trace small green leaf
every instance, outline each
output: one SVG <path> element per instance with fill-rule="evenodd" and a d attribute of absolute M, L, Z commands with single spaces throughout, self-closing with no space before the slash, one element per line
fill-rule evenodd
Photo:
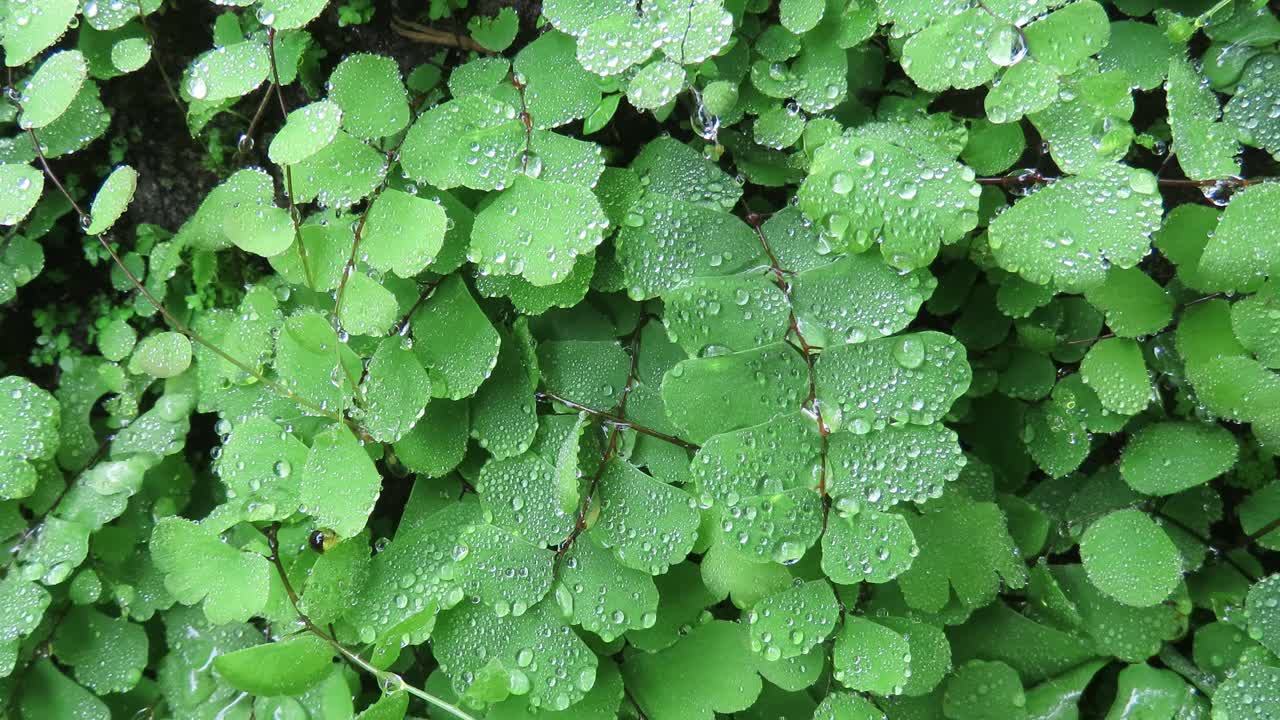
<path fill-rule="evenodd" d="M 262 696 L 301 694 L 324 679 L 332 669 L 333 650 L 327 642 L 309 632 L 222 655 L 213 659 L 213 667 L 224 681 L 239 690 Z"/>
<path fill-rule="evenodd" d="M 633 106 L 641 110 L 654 110 L 672 102 L 683 88 L 686 78 L 684 69 L 676 63 L 665 60 L 657 60 L 646 66 L 633 76 L 627 88 L 627 97 Z"/>
<path fill-rule="evenodd" d="M 137 187 L 138 173 L 129 165 L 121 165 L 114 170 L 103 183 L 92 203 L 90 212 L 91 224 L 84 230 L 87 234 L 96 235 L 106 231 L 119 219 L 133 199 Z"/>
<path fill-rule="evenodd" d="M 1090 581 L 1106 594 L 1125 604 L 1137 607 L 1152 606 L 1166 599 L 1181 580 L 1182 562 L 1180 554 L 1166 533 L 1143 512 L 1136 510 L 1118 510 L 1092 523 L 1080 540 L 1080 553 Z"/>
<path fill-rule="evenodd" d="M 989 244 L 1001 267 L 1037 284 L 1053 283 L 1062 290 L 1079 291 L 1102 284 L 1108 267 L 1131 268 L 1149 251 L 1150 236 L 1159 226 L 1161 204 L 1156 181 L 1150 172 L 1104 163 L 1078 175 L 1064 178 L 1020 201 L 992 221 L 989 230 Z"/>
<path fill-rule="evenodd" d="M 512 187 L 476 215 L 468 259 L 480 266 L 481 272 L 503 275 L 519 275 L 534 285 L 543 286 L 561 282 L 571 273 L 578 256 L 590 252 L 603 241 L 603 231 L 610 225 L 593 193 L 582 187 L 540 180 L 526 175 L 518 176 Z"/>
<path fill-rule="evenodd" d="M 1280 208 L 1280 184 L 1260 183 L 1244 188 L 1233 196 L 1211 236 L 1200 260 L 1198 274 L 1204 281 L 1205 289 L 1224 291 L 1252 291 L 1264 277 L 1276 275 L 1280 264 L 1280 226 L 1272 221 Z"/>
<path fill-rule="evenodd" d="M 1026 717 L 1026 698 L 1021 681 L 1016 671 L 1005 663 L 974 660 L 959 667 L 948 682 L 943 701 L 943 711 L 947 718 L 955 720 L 1015 720 Z"/>
<path fill-rule="evenodd" d="M 1219 121 L 1221 111 L 1216 97 L 1185 57 L 1170 58 L 1166 99 L 1174 144 L 1173 149 L 1184 172 L 1192 179 L 1212 179 L 1236 175 L 1241 171 L 1236 155 L 1239 148 L 1229 126 Z"/>
<path fill-rule="evenodd" d="M 656 575 L 664 573 L 672 565 L 684 559 L 692 549 L 700 518 L 694 498 L 679 488 L 662 483 L 642 473 L 631 465 L 615 460 L 606 466 L 599 481 L 600 519 L 591 534 L 605 547 L 612 549 L 622 565 Z"/>
<path fill-rule="evenodd" d="M 61 116 L 73 102 L 87 77 L 87 67 L 84 55 L 76 50 L 67 50 L 50 55 L 24 85 L 19 102 L 22 109 L 18 124 L 24 129 L 43 128 Z"/>
<path fill-rule="evenodd" d="M 341 425 L 335 425 L 316 436 L 298 480 L 302 511 L 312 516 L 323 526 L 331 529 L 341 537 L 353 537 L 363 529 L 381 490 L 381 477 L 367 453 L 349 429 Z"/>
<path fill-rule="evenodd" d="M 303 27 L 319 16 L 328 4 L 329 0 L 262 0 L 258 16 L 259 21 L 277 30 L 289 30 Z"/>
<path fill-rule="evenodd" d="M 755 605 L 746 617 L 752 650 L 771 662 L 804 655 L 826 639 L 833 631 L 840 609 L 836 597 L 827 581 L 814 580 L 768 596 Z"/>
<path fill-rule="evenodd" d="M 169 517 L 157 522 L 151 537 L 150 546 L 154 563 L 164 574 L 164 586 L 180 603 L 193 605 L 204 599 L 204 612 L 211 623 L 218 624 L 246 620 L 261 611 L 266 605 L 271 571 L 266 558 L 254 553 L 242 551 L 224 542 L 212 531 L 196 523 L 178 517 Z"/>
<path fill-rule="evenodd" d="M 268 155 L 272 162 L 281 165 L 293 165 L 305 160 L 326 147 L 336 138 L 343 119 L 341 108 L 332 100 L 321 100 L 296 109 L 290 112 L 283 127 L 273 138 L 268 149 Z"/>
<path fill-rule="evenodd" d="M 500 337 L 483 313 L 460 276 L 451 275 L 442 282 L 413 315 L 410 324 L 414 341 L 414 350 L 431 378 L 432 396 L 457 400 L 472 395 L 491 373 L 497 362 Z"/>
<path fill-rule="evenodd" d="M 968 389 L 972 376 L 963 348 L 954 338 L 934 331 L 925 331 L 850 345 L 841 345 L 824 351 L 814 365 L 818 398 L 824 410 L 824 419 L 833 429 L 846 428 L 857 435 L 886 427 L 889 422 L 920 424 L 930 424 L 942 418 L 955 400 Z"/>
<path fill-rule="evenodd" d="M 834 583 L 853 585 L 860 582 L 885 583 L 906 571 L 919 551 L 910 527 L 903 515 L 892 513 L 883 513 L 868 508 L 851 515 L 833 515 L 828 517 L 827 529 L 822 538 L 822 570 Z"/>
<path fill-rule="evenodd" d="M 23 220 L 31 211 L 39 200 L 44 186 L 44 174 L 29 165 L 4 163 L 0 165 L 0 186 L 6 189 L 0 193 L 0 225 L 13 226 Z"/>
<path fill-rule="evenodd" d="M 411 119 L 407 97 L 398 66 L 394 60 L 389 57 L 360 53 L 347 56 L 333 71 L 329 80 L 329 96 L 342 110 L 341 120 L 343 128 L 352 135 L 367 140 L 393 135 L 406 127 Z"/>
<path fill-rule="evenodd" d="M 714 720 L 716 715 L 739 712 L 752 706 L 763 686 L 754 669 L 744 627 L 733 623 L 715 620 L 695 628 L 672 646 L 657 653 L 636 655 L 622 666 L 627 687 L 634 695 L 641 709 L 648 717 L 696 720 Z"/>
<path fill-rule="evenodd" d="M 843 627 L 837 636 L 832 653 L 833 677 L 847 688 L 884 695 L 900 694 L 910 675 L 910 650 L 906 638 L 891 629 L 863 617 L 846 615 Z"/>
<path fill-rule="evenodd" d="M 500 52 L 507 49 L 514 40 L 519 27 L 519 18 L 513 8 L 503 6 L 494 17 L 474 16 L 468 21 L 467 28 L 474 40 L 487 49 L 494 52 Z"/>
<path fill-rule="evenodd" d="M 46 0 L 41 3 L 9 8 L 0 24 L 0 36 L 3 40 L 5 65 L 11 68 L 26 64 L 61 37 L 76 14 L 79 4 L 76 0 Z"/>
<path fill-rule="evenodd" d="M 1152 389 L 1146 365 L 1141 350 L 1135 341 L 1125 338 L 1109 338 L 1098 341 L 1090 348 L 1080 366 L 1080 375 L 1096 394 L 1105 409 L 1125 415 L 1134 415 L 1146 408 L 1151 401 Z"/>
<path fill-rule="evenodd" d="M 1236 440 L 1230 432 L 1221 426 L 1184 422 L 1161 422 L 1143 428 L 1134 434 L 1125 447 L 1120 466 L 1125 481 L 1136 490 L 1148 495 L 1170 495 L 1206 483 L 1230 469 L 1236 463 L 1238 451 Z"/>
<path fill-rule="evenodd" d="M 169 378 L 179 375 L 187 370 L 192 360 L 192 349 L 190 340 L 184 335 L 176 332 L 162 332 L 144 338 L 136 347 L 129 361 L 129 370 L 135 374 L 144 373 L 157 378 Z"/>
<path fill-rule="evenodd" d="M 662 384 L 662 397 L 670 420 L 685 431 L 683 435 L 694 442 L 702 442 L 716 434 L 762 423 L 779 414 L 798 408 L 806 390 L 808 369 L 799 354 L 788 345 L 777 343 L 743 352 L 685 360 L 669 370 Z"/>
<path fill-rule="evenodd" d="M 1246 602 L 1246 612 L 1249 636 L 1260 643 L 1274 654 L 1280 649 L 1280 574 L 1273 574 L 1254 584 L 1249 590 Z"/>
<path fill-rule="evenodd" d="M 267 78 L 271 65 L 267 47 L 257 42 L 246 41 L 227 46 L 218 47 L 198 56 L 186 70 L 181 87 L 186 96 L 194 100 L 212 103 L 222 100 L 241 97 L 255 89 Z"/>
<path fill-rule="evenodd" d="M 393 443 L 405 436 L 422 416 L 431 397 L 431 383 L 417 356 L 404 346 L 401 338 L 393 336 L 380 341 L 369 362 L 359 393 L 364 399 L 364 405 L 354 416 L 371 436 L 378 441 Z"/>

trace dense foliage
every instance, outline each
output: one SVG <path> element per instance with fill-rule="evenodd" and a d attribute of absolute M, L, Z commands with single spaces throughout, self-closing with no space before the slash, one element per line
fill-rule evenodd
<path fill-rule="evenodd" d="M 435 719 L 865 720 L 1280 719 L 1280 210 L 1280 22 L 1264 0 L 602 0 L 376 2 L 372 0 L 0 0 L 0 32 L 9 85 L 0 114 L 0 540 L 0 718 Z"/>

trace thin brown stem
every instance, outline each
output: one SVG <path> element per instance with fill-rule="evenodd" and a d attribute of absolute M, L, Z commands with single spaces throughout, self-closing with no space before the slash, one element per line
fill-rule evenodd
<path fill-rule="evenodd" d="M 306 247 L 301 235 L 302 215 L 295 202 L 291 166 L 283 166 L 285 182 L 286 198 L 290 218 L 294 228 L 295 240 L 307 284 L 310 289 L 315 290 L 315 281 L 310 266 Z M 282 115 L 282 120 L 287 119 L 288 109 L 283 97 L 275 51 L 275 40 L 276 32 L 274 28 L 268 28 L 268 45 L 272 83 Z M 272 89 L 268 88 L 268 98 Z"/>
<path fill-rule="evenodd" d="M 493 52 L 484 47 L 470 37 L 441 30 L 395 16 L 392 16 L 391 27 L 396 34 L 416 42 L 459 48 L 484 54 L 493 54 Z"/>
<path fill-rule="evenodd" d="M 810 344 L 802 333 L 792 302 L 792 287 L 788 278 L 794 274 L 783 268 L 762 230 L 762 219 L 758 214 L 748 213 L 748 223 L 753 229 L 762 248 L 769 260 L 774 282 L 787 299 L 789 308 L 788 334 L 794 337 L 796 343 L 788 343 L 804 358 L 808 376 L 808 394 L 802 405 L 801 410 L 816 420 L 820 438 L 820 471 L 817 489 L 824 502 L 824 527 L 826 519 L 827 480 L 828 466 L 828 440 L 830 429 L 825 422 L 817 397 L 815 364 L 818 353 L 822 348 Z"/>
<path fill-rule="evenodd" d="M 688 450 L 698 451 L 700 446 L 633 422 L 617 415 L 581 404 L 548 391 L 539 391 L 536 395 L 537 399 L 542 401 L 559 403 L 578 411 L 584 412 L 606 424 L 623 429 L 631 429 L 637 432 Z"/>

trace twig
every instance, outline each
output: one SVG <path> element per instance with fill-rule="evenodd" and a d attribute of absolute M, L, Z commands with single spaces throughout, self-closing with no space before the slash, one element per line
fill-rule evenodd
<path fill-rule="evenodd" d="M 443 31 L 418 23 L 393 16 L 391 22 L 391 28 L 397 34 L 414 41 L 423 43 L 453 47 L 485 54 L 495 54 L 490 50 L 484 47 L 469 36 Z"/>
<path fill-rule="evenodd" d="M 377 668 L 346 647 L 328 632 L 318 626 L 300 609 L 298 596 L 290 581 L 279 552 L 278 523 L 260 530 L 266 538 L 270 552 L 268 559 L 274 566 L 281 581 L 291 605 L 306 630 L 325 641 L 348 662 L 371 675 L 384 691 L 395 691 L 402 690 L 463 720 L 477 720 L 473 716 L 456 706 L 438 697 L 405 682 L 401 676 L 395 673 Z"/>
<path fill-rule="evenodd" d="M 696 451 L 700 446 L 633 422 L 617 415 L 578 403 L 549 391 L 539 391 L 535 394 L 538 400 L 546 402 L 556 402 L 578 411 L 584 412 L 609 425 L 623 429 L 631 429 L 637 432 L 685 449 Z"/>
<path fill-rule="evenodd" d="M 291 167 L 290 165 L 284 165 L 285 188 L 289 214 L 294 228 L 295 239 L 308 287 L 313 290 L 315 289 L 314 277 L 310 268 L 307 252 L 301 234 L 301 226 L 302 216 L 295 203 Z M 283 97 L 276 58 L 275 45 L 275 38 L 276 32 L 274 28 L 268 28 L 268 47 L 272 78 L 272 82 L 282 115 L 282 120 L 287 119 L 288 109 Z M 268 97 L 272 89 L 268 88 Z"/>
<path fill-rule="evenodd" d="M 787 343 L 799 352 L 806 364 L 808 377 L 808 394 L 802 405 L 801 410 L 816 420 L 820 438 L 820 475 L 817 489 L 824 502 L 824 528 L 827 512 L 828 438 L 831 430 L 826 424 L 817 398 L 815 364 L 817 353 L 822 348 L 809 344 L 800 329 L 792 301 L 792 287 L 788 278 L 794 273 L 783 268 L 763 232 L 759 215 L 748 213 L 748 222 L 752 227 L 762 248 L 770 262 L 770 271 L 774 277 L 775 284 L 784 294 L 789 307 L 788 333 L 793 336 L 798 344 Z"/>

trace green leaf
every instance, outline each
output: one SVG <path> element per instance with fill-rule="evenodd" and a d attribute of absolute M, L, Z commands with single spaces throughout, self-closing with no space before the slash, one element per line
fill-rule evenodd
<path fill-rule="evenodd" d="M 843 626 L 836 638 L 832 654 L 833 678 L 850 689 L 885 695 L 899 695 L 910 676 L 910 652 L 907 640 L 894 630 L 862 617 L 846 615 Z"/>
<path fill-rule="evenodd" d="M 336 138 L 343 119 L 341 108 L 332 100 L 321 100 L 296 109 L 290 112 L 283 127 L 273 138 L 268 149 L 268 155 L 272 162 L 281 165 L 294 165 L 314 155 L 329 145 Z"/>
<path fill-rule="evenodd" d="M 576 59 L 583 69 L 600 76 L 607 77 L 618 75 L 647 60 L 653 53 L 657 30 L 647 17 L 640 17 L 625 11 L 607 15 L 593 22 L 581 33 L 577 33 Z"/>
<path fill-rule="evenodd" d="M 654 110 L 672 102 L 683 88 L 686 80 L 685 70 L 678 64 L 667 60 L 657 60 L 647 65 L 632 77 L 627 89 L 627 97 L 630 103 L 639 110 Z"/>
<path fill-rule="evenodd" d="M 1109 338 L 1100 340 L 1090 348 L 1080 366 L 1081 377 L 1097 395 L 1104 408 L 1113 412 L 1125 415 L 1134 415 L 1146 408 L 1151 399 L 1152 391 L 1147 369 L 1141 350 L 1135 341 L 1125 338 Z"/>
<path fill-rule="evenodd" d="M 38 627 L 51 600 L 49 593 L 38 584 L 24 580 L 11 571 L 0 583 L 0 624 L 0 640 L 6 642 L 13 641 L 30 634 Z"/>
<path fill-rule="evenodd" d="M 797 585 L 766 597 L 754 606 L 746 618 L 752 650 L 771 662 L 806 654 L 819 644 L 824 642 L 834 629 L 840 608 L 829 584 L 820 579 Z"/>
<path fill-rule="evenodd" d="M 1231 324 L 1235 335 L 1243 346 L 1254 354 L 1260 362 L 1272 368 L 1280 368 L 1280 344 L 1275 340 L 1280 331 L 1280 292 L 1280 284 L 1270 282 L 1262 287 L 1258 293 L 1246 297 L 1231 306 Z"/>
<path fill-rule="evenodd" d="M 1280 80 L 1280 55 L 1268 53 L 1253 58 L 1246 65 L 1236 93 L 1224 108 L 1223 117 L 1225 123 L 1235 129 L 1236 137 L 1248 145 L 1264 149 L 1273 156 L 1280 156 L 1280 122 L 1272 114 L 1280 114 L 1280 99 L 1276 98 L 1274 90 L 1276 82 Z"/>
<path fill-rule="evenodd" d="M 1144 272 L 1136 268 L 1125 269 L 1113 268 L 1108 271 L 1103 284 L 1087 289 L 1084 296 L 1095 308 L 1104 313 L 1107 325 L 1119 337 L 1135 337 L 1151 335 L 1160 331 L 1171 321 L 1173 312 L 1173 299 L 1167 291 Z"/>
<path fill-rule="evenodd" d="M 797 193 L 800 209 L 820 223 L 823 232 L 818 250 L 862 252 L 878 241 L 886 261 L 895 268 L 910 269 L 925 266 L 937 255 L 940 243 L 954 242 L 976 226 L 979 190 L 973 170 L 954 162 L 954 155 L 926 143 L 898 144 L 887 134 L 868 129 L 830 141 L 817 150 L 807 176 Z M 894 178 L 888 187 L 884 185 L 886 176 Z"/>
<path fill-rule="evenodd" d="M 1001 66 L 1015 64 L 1015 55 L 1010 51 L 1014 40 L 1003 39 L 1003 35 L 1010 32 L 1008 25 L 985 9 L 975 7 L 931 25 L 908 40 L 903 48 L 902 67 L 920 88 L 929 91 L 941 91 L 952 87 L 962 89 L 977 87 L 991 80 Z M 1026 41 L 1014 32 L 1013 36 L 1020 45 Z M 1024 45 L 1021 53 L 1027 52 Z"/>
<path fill-rule="evenodd" d="M 656 0 L 645 6 L 645 16 L 651 18 L 656 27 L 664 30 L 656 40 L 663 52 L 672 60 L 683 65 L 700 63 L 721 51 L 729 43 L 734 25 L 733 15 L 723 7 L 722 0 Z"/>
<path fill-rule="evenodd" d="M 1264 277 L 1276 275 L 1280 265 L 1280 244 L 1275 240 L 1280 230 L 1272 220 L 1277 211 L 1277 201 L 1280 197 L 1280 185 L 1264 183 L 1250 186 L 1236 193 L 1232 198 L 1205 248 L 1198 267 L 1198 274 L 1204 281 L 1206 289 L 1222 291 L 1252 291 Z"/>
<path fill-rule="evenodd" d="M 1181 580 L 1182 566 L 1181 556 L 1166 533 L 1143 512 L 1136 510 L 1118 510 L 1092 523 L 1079 542 L 1084 567 L 1091 582 L 1108 595 L 1125 604 L 1137 607 L 1151 606 L 1165 600 Z"/>
<path fill-rule="evenodd" d="M 488 609 L 467 603 L 443 614 L 435 631 L 434 648 L 442 670 L 451 680 L 453 688 L 460 696 L 492 701 L 504 699 L 510 694 L 526 695 L 531 706 L 555 711 L 564 709 L 581 700 L 595 684 L 598 661 L 593 652 L 563 623 L 547 603 L 538 604 L 521 616 L 495 617 Z"/>
<path fill-rule="evenodd" d="M 656 623 L 659 599 L 658 590 L 648 573 L 621 565 L 614 555 L 595 541 L 591 532 L 580 537 L 563 557 L 560 583 L 555 592 L 556 601 L 574 624 L 598 635 L 606 642 L 613 640 L 629 630 L 650 628 Z"/>
<path fill-rule="evenodd" d="M 365 404 L 355 416 L 369 434 L 376 440 L 393 443 L 405 436 L 422 416 L 431 397 L 431 381 L 415 354 L 404 346 L 400 337 L 391 337 L 382 340 L 371 358 L 359 390 Z"/>
<path fill-rule="evenodd" d="M 90 608 L 72 609 L 58 626 L 53 641 L 53 651 L 61 662 L 74 668 L 76 680 L 100 695 L 127 692 L 137 686 L 148 663 L 148 640 L 144 627 L 122 618 L 114 618 Z"/>
<path fill-rule="evenodd" d="M 413 315 L 410 323 L 415 351 L 431 379 L 432 396 L 457 400 L 472 395 L 490 374 L 497 363 L 500 338 L 460 277 L 453 275 L 444 279 Z"/>
<path fill-rule="evenodd" d="M 663 293 L 693 278 L 727 275 L 748 267 L 761 252 L 760 245 L 749 227 L 736 217 L 693 200 L 686 200 L 657 193 L 656 184 L 663 181 L 655 178 L 667 173 L 657 170 L 650 172 L 650 189 L 627 212 L 615 240 L 628 294 L 634 300 L 646 299 Z M 701 180 L 697 175 L 688 180 Z"/>
<path fill-rule="evenodd" d="M 235 245 L 245 251 L 265 257 L 277 256 L 292 248 L 296 233 L 288 211 L 273 205 L 262 206 L 227 216 L 223 223 L 223 233 Z"/>
<path fill-rule="evenodd" d="M 135 348 L 129 362 L 129 370 L 135 374 L 144 373 L 160 378 L 169 378 L 179 375 L 187 370 L 192 360 L 192 351 L 191 342 L 185 335 L 175 332 L 161 332 L 144 338 Z"/>
<path fill-rule="evenodd" d="M 213 667 L 224 681 L 239 690 L 261 696 L 301 694 L 324 679 L 332 669 L 333 650 L 327 642 L 308 632 L 218 656 L 213 661 Z"/>
<path fill-rule="evenodd" d="M 505 7 L 499 9 L 498 13 L 492 17 L 474 16 L 468 21 L 467 28 L 473 39 L 488 50 L 496 52 L 500 52 L 508 48 L 514 40 L 519 27 L 519 17 L 512 8 Z"/>
<path fill-rule="evenodd" d="M 683 429 L 683 436 L 694 442 L 703 442 L 715 434 L 760 424 L 779 414 L 798 408 L 806 390 L 807 370 L 804 360 L 788 345 L 777 343 L 743 352 L 684 360 L 670 370 L 664 378 L 661 391 L 668 415 L 672 422 Z"/>
<path fill-rule="evenodd" d="M 44 174 L 29 165 L 4 163 L 0 165 L 0 185 L 7 189 L 0 195 L 0 225 L 13 226 L 20 222 L 31 212 L 40 198 L 44 184 Z"/>
<path fill-rule="evenodd" d="M 292 166 L 295 202 L 315 202 L 322 206 L 342 209 L 352 206 L 373 192 L 384 180 L 387 170 L 387 157 L 356 137 L 341 130 L 328 145 Z M 344 123 L 348 117 L 344 112 Z"/>
<path fill-rule="evenodd" d="M 1014 669 L 1004 663 L 975 660 L 969 662 L 958 668 L 948 683 L 943 700 L 943 711 L 946 717 L 956 720 L 1013 720 L 1027 717 L 1026 698 L 1022 683 Z"/>
<path fill-rule="evenodd" d="M 4 17 L 0 29 L 5 55 L 5 65 L 11 68 L 26 64 L 61 37 L 76 14 L 79 4 L 74 0 L 48 0 L 36 5 L 9 8 Z"/>
<path fill-rule="evenodd" d="M 36 470 L 28 463 L 51 459 L 57 451 L 60 441 L 61 412 L 58 401 L 54 397 L 25 378 L 12 375 L 0 379 L 0 412 L 12 421 L 0 425 L 0 461 L 6 469 L 6 479 L 0 483 L 0 498 L 24 497 L 34 490 L 36 483 Z"/>
<path fill-rule="evenodd" d="M 987 604 L 995 597 L 1002 581 L 1011 587 L 1022 587 L 1026 581 L 1026 569 L 1007 530 L 1005 517 L 998 506 L 989 502 L 976 502 L 954 495 L 949 495 L 927 505 L 923 514 L 907 518 L 919 549 L 919 554 L 898 581 L 908 605 L 927 612 L 937 612 L 946 607 L 953 593 L 964 606 L 972 608 Z"/>
<path fill-rule="evenodd" d="M 1189 62 L 1184 57 L 1173 57 L 1169 64 L 1166 100 L 1174 143 L 1173 149 L 1184 172 L 1192 179 L 1214 179 L 1236 175 L 1241 171 L 1237 158 L 1238 146 L 1229 126 L 1219 121 L 1221 109 L 1215 96 Z"/>
<path fill-rule="evenodd" d="M 108 176 L 95 196 L 90 209 L 91 223 L 85 230 L 86 234 L 95 235 L 103 233 L 115 224 L 133 199 L 137 187 L 138 173 L 129 165 L 120 165 Z"/>
<path fill-rule="evenodd" d="M 58 118 L 68 109 L 79 92 L 87 76 L 87 66 L 83 54 L 76 50 L 67 50 L 50 55 L 23 86 L 20 102 L 21 106 L 20 127 L 24 129 L 43 128 Z"/>
<path fill-rule="evenodd" d="M 48 717 L 73 718 L 88 720 L 109 720 L 112 716 L 108 706 L 97 697 L 64 675 L 46 658 L 40 658 L 34 662 L 30 671 L 25 674 L 20 696 L 17 703 L 24 718 Z"/>
<path fill-rule="evenodd" d="M 858 695 L 845 692 L 831 692 L 824 698 L 814 714 L 813 720 L 879 720 L 885 716 L 877 707 L 868 700 Z"/>
<path fill-rule="evenodd" d="M 1120 465 L 1121 472 L 1126 482 L 1136 490 L 1148 495 L 1170 495 L 1206 483 L 1230 469 L 1236 463 L 1238 452 L 1237 443 L 1233 435 L 1222 426 L 1183 422 L 1162 422 L 1146 426 L 1133 434 L 1125 448 Z"/>
<path fill-rule="evenodd" d="M 347 132 L 361 139 L 370 140 L 395 134 L 407 126 L 410 118 L 407 96 L 396 62 L 389 57 L 360 53 L 347 56 L 332 72 L 328 86 L 331 99 L 340 107 L 342 127 Z"/>
<path fill-rule="evenodd" d="M 369 210 L 361 242 L 362 258 L 369 266 L 381 271 L 391 270 L 399 277 L 412 278 L 433 262 L 442 248 L 449 220 L 443 207 L 438 203 L 393 189 L 386 189 Z"/>
<path fill-rule="evenodd" d="M 1110 267 L 1133 268 L 1149 251 L 1150 235 L 1159 227 L 1160 205 L 1157 184 L 1150 172 L 1104 163 L 1080 174 L 1064 178 L 1022 200 L 993 220 L 989 228 L 989 245 L 1001 267 L 1037 284 L 1053 283 L 1064 291 L 1080 291 L 1102 284 Z"/>
<path fill-rule="evenodd" d="M 186 70 L 181 87 L 187 98 L 208 103 L 213 103 L 222 100 L 241 97 L 255 89 L 267 78 L 271 65 L 267 47 L 257 42 L 248 41 L 215 48 L 198 56 Z"/>
<path fill-rule="evenodd" d="M 422 415 L 407 434 L 394 443 L 394 455 L 406 468 L 428 477 L 442 477 L 455 468 L 463 459 L 467 445 L 469 411 L 467 403 L 437 398 L 427 404 Z"/>
<path fill-rule="evenodd" d="M 260 22 L 278 30 L 289 30 L 303 27 L 319 16 L 328 4 L 329 0 L 262 0 L 259 17 Z"/>
<path fill-rule="evenodd" d="M 1106 46 L 1098 54 L 1101 70 L 1106 71 L 1118 69 L 1128 75 L 1139 89 L 1152 90 L 1160 86 L 1169 74 L 1169 63 L 1177 54 L 1178 49 L 1157 26 L 1143 22 L 1125 20 L 1111 23 L 1109 39 Z"/>
<path fill-rule="evenodd" d="M 158 521 L 151 536 L 150 547 L 154 563 L 164 574 L 164 587 L 181 603 L 191 605 L 204 601 L 204 612 L 211 623 L 218 624 L 246 620 L 261 611 L 266 605 L 271 570 L 266 559 L 258 554 L 242 551 L 224 542 L 212 531 L 196 523 L 178 517 L 170 517 Z"/>
<path fill-rule="evenodd" d="M 742 711 L 752 706 L 763 687 L 754 669 L 744 627 L 733 623 L 714 620 L 695 628 L 672 646 L 657 653 L 635 655 L 622 666 L 627 687 L 646 716 L 659 719 L 715 720 L 716 715 Z"/>
<path fill-rule="evenodd" d="M 544 129 L 554 128 L 585 117 L 600 103 L 601 93 L 596 79 L 575 60 L 575 40 L 561 33 L 551 32 L 543 34 L 523 48 L 515 58 L 513 68 L 526 85 L 523 95 L 523 101 L 535 128 Z"/>
<path fill-rule="evenodd" d="M 1280 575 L 1273 574 L 1254 584 L 1249 590 L 1246 602 L 1246 613 L 1249 636 L 1260 643 L 1274 654 L 1280 647 Z"/>
<path fill-rule="evenodd" d="M 665 573 L 670 566 L 684 559 L 692 549 L 700 519 L 696 503 L 691 495 L 680 489 L 660 482 L 642 473 L 631 465 L 615 460 L 606 465 L 601 474 L 597 491 L 600 505 L 600 518 L 591 533 L 601 545 L 612 550 L 622 565 L 654 575 Z"/>
<path fill-rule="evenodd" d="M 815 378 L 819 403 L 824 409 L 824 419 L 832 429 L 846 428 L 857 435 L 884 428 L 890 423 L 930 424 L 943 417 L 954 401 L 968 389 L 973 375 L 962 348 L 954 338 L 934 331 L 926 331 L 896 337 L 882 338 L 859 344 L 838 346 L 823 352 L 815 364 Z"/>
<path fill-rule="evenodd" d="M 830 476 L 826 483 L 830 494 L 840 508 L 856 508 L 863 504 L 882 511 L 904 500 L 922 504 L 943 494 L 945 484 L 955 480 L 966 463 L 955 434 L 942 424 L 926 425 L 890 425 L 868 433 L 837 433 L 829 440 Z"/>
<path fill-rule="evenodd" d="M 519 275 L 534 285 L 543 286 L 561 282 L 572 272 L 577 256 L 590 252 L 603 241 L 603 232 L 609 224 L 596 198 L 588 189 L 578 186 L 545 181 L 525 175 L 516 178 L 513 185 L 476 216 L 468 259 L 478 265 L 483 274 Z"/>
<path fill-rule="evenodd" d="M 931 295 L 937 283 L 927 270 L 898 271 L 886 264 L 875 251 L 843 257 L 829 264 L 797 274 L 791 282 L 791 302 L 799 328 L 808 344 L 830 348 L 842 342 L 855 343 L 892 334 L 905 328 L 916 315 L 924 301 Z"/>
<path fill-rule="evenodd" d="M 1214 696 L 1215 709 L 1230 717 L 1265 717 L 1270 714 L 1280 711 L 1280 668 L 1257 663 L 1246 663 L 1232 676 L 1220 686 Z"/>
<path fill-rule="evenodd" d="M 367 453 L 349 429 L 341 425 L 335 425 L 316 436 L 309 451 L 298 482 L 302 511 L 316 519 L 323 526 L 331 529 L 341 537 L 353 537 L 363 529 L 381 490 L 381 477 Z"/>
<path fill-rule="evenodd" d="M 862 509 L 855 514 L 829 516 L 826 531 L 822 537 L 822 570 L 834 583 L 853 585 L 859 582 L 884 583 L 897 577 L 908 569 L 919 552 L 909 524 L 903 516 L 895 513 L 883 513 L 870 509 Z"/>

